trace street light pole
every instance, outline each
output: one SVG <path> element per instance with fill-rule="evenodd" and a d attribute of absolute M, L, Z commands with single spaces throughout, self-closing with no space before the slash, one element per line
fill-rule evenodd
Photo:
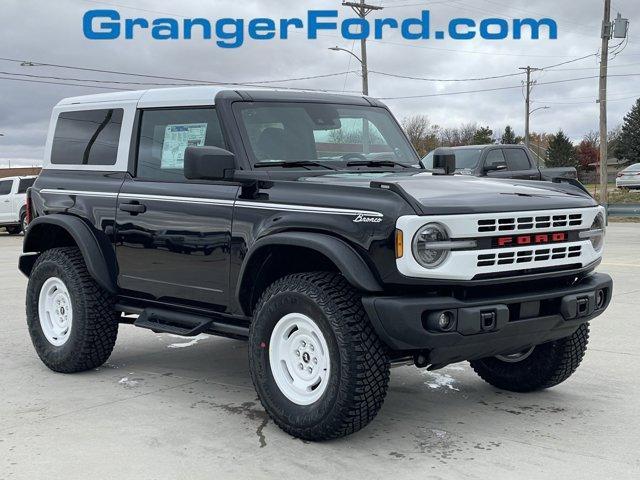
<path fill-rule="evenodd" d="M 549 109 L 551 108 L 548 106 L 541 106 L 529 111 L 528 112 L 526 126 L 527 124 L 527 130 L 525 139 L 529 137 L 528 129 L 529 123 L 529 117 L 534 113 L 537 111 Z M 534 153 L 536 156 L 536 163 L 539 168 L 540 166 L 540 160 L 541 158 L 539 153 Z M 530 146 L 531 144 L 530 140 L 524 144 L 528 145 L 527 149 L 533 152 L 533 151 Z M 538 148 L 539 150 L 539 145 Z"/>

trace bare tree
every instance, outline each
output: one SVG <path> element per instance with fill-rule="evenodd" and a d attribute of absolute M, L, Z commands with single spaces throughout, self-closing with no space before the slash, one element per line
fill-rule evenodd
<path fill-rule="evenodd" d="M 414 147 L 420 156 L 424 156 L 430 151 L 437 147 L 438 141 L 438 133 L 439 129 L 437 125 L 432 125 L 428 117 L 427 116 L 419 114 L 403 118 L 402 126 Z"/>

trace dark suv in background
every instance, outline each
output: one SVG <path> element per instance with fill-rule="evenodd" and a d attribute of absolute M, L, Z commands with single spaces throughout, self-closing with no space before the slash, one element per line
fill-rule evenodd
<path fill-rule="evenodd" d="M 577 179 L 577 170 L 573 167 L 540 168 L 534 154 L 523 145 L 477 145 L 453 147 L 456 158 L 456 173 L 478 176 L 487 176 L 493 178 L 507 178 L 533 180 L 552 180 L 556 178 L 564 178 Z M 421 161 L 422 166 L 429 170 L 433 169 L 433 152 L 429 152 Z"/>

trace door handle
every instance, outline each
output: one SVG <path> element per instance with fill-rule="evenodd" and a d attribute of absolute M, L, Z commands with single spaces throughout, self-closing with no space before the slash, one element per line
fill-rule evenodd
<path fill-rule="evenodd" d="M 122 211 L 128 212 L 132 214 L 132 215 L 136 215 L 140 213 L 144 213 L 146 210 L 146 206 L 142 204 L 135 202 L 136 203 L 133 202 L 129 203 L 121 203 L 118 208 Z"/>

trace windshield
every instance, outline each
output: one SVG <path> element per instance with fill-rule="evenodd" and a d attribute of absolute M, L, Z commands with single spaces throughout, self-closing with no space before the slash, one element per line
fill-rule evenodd
<path fill-rule="evenodd" d="M 636 163 L 628 167 L 623 171 L 625 172 L 631 172 L 640 171 L 640 163 Z"/>
<path fill-rule="evenodd" d="M 469 148 L 460 148 L 458 149 L 454 149 L 456 170 L 474 169 L 478 163 L 483 149 Z M 422 159 L 422 164 L 425 169 L 433 169 L 433 151 L 432 151 Z"/>
<path fill-rule="evenodd" d="M 309 103 L 238 102 L 233 106 L 248 144 L 253 164 L 280 166 L 284 163 L 296 162 L 300 168 L 316 168 L 311 162 L 317 162 L 332 168 L 341 169 L 355 165 L 368 167 L 380 162 L 386 162 L 385 167 L 418 166 L 418 158 L 398 125 L 388 111 L 382 108 Z M 305 167 L 304 162 L 310 162 Z"/>

